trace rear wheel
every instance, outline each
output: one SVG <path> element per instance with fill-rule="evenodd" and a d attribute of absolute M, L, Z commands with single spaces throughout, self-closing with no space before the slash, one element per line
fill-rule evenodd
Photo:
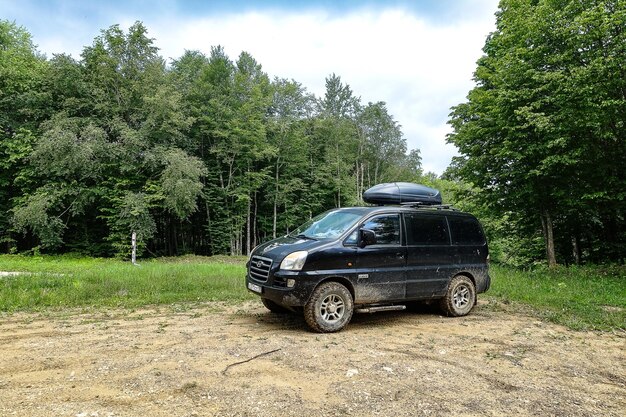
<path fill-rule="evenodd" d="M 467 276 L 459 275 L 452 279 L 448 287 L 445 297 L 440 300 L 440 307 L 446 315 L 455 317 L 467 315 L 475 305 L 476 301 L 476 291 L 473 283 Z"/>
<path fill-rule="evenodd" d="M 348 289 L 342 284 L 335 282 L 327 282 L 318 286 L 314 291 L 304 308 L 304 316 L 305 320 L 311 329 L 322 333 L 339 331 L 345 327 L 349 322 L 353 313 L 353 301 L 352 296 Z"/>
<path fill-rule="evenodd" d="M 274 313 L 279 314 L 284 314 L 289 312 L 289 310 L 285 307 L 271 300 L 265 298 L 261 298 L 261 300 L 264 306 L 269 310 Z"/>

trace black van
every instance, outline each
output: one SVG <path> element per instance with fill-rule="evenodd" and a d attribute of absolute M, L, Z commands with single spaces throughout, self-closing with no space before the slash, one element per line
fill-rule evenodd
<path fill-rule="evenodd" d="M 481 226 L 474 216 L 438 205 L 422 205 L 416 202 L 403 205 L 343 208 L 328 211 L 312 219 L 288 235 L 260 245 L 253 250 L 247 265 L 246 283 L 248 290 L 260 296 L 265 306 L 272 312 L 303 311 L 306 322 L 314 330 L 320 332 L 332 332 L 340 330 L 348 324 L 354 312 L 368 312 L 405 309 L 407 303 L 426 300 L 439 300 L 441 308 L 449 316 L 467 315 L 476 303 L 476 294 L 486 292 L 491 284 L 488 269 L 488 246 Z"/>

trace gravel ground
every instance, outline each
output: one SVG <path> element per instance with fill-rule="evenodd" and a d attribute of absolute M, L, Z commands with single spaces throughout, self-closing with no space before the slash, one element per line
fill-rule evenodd
<path fill-rule="evenodd" d="M 234 306 L 220 303 L 165 306 L 137 311 L 113 310 L 85 312 L 66 310 L 44 313 L 0 315 L 0 416 L 318 416 L 412 416 L 489 415 L 626 416 L 626 335 L 619 333 L 576 332 L 509 311 L 499 303 L 481 301 L 469 317 L 445 318 L 432 311 L 379 313 L 356 315 L 346 330 L 335 334 L 309 333 L 301 316 L 268 313 L 257 300 Z"/>

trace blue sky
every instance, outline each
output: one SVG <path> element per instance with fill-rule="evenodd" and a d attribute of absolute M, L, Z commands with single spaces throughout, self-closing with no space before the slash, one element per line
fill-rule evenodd
<path fill-rule="evenodd" d="M 91 44 L 100 31 L 114 24 L 126 28 L 139 19 L 145 24 L 165 59 L 179 58 L 187 48 L 209 53 L 211 45 L 222 45 L 233 60 L 243 51 L 251 53 L 269 75 L 295 79 L 317 95 L 323 95 L 325 77 L 332 73 L 339 75 L 364 102 L 385 100 L 389 110 L 402 126 L 409 148 L 421 149 L 425 170 L 442 174 L 457 149 L 445 143 L 445 136 L 450 130 L 446 123 L 451 106 L 463 101 L 472 84 L 471 77 L 486 37 L 494 28 L 498 0 L 364 1 L 360 0 L 320 1 L 285 0 L 257 1 L 198 0 L 188 1 L 158 0 L 154 1 L 0 0 L 0 18 L 13 21 L 29 30 L 40 51 L 48 55 L 64 52 L 78 58 L 83 47 Z"/>

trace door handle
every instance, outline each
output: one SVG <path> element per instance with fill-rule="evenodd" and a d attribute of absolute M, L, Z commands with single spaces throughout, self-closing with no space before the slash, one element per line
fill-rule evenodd
<path fill-rule="evenodd" d="M 400 259 L 404 259 L 404 254 L 402 253 L 396 253 L 396 258 Z"/>

